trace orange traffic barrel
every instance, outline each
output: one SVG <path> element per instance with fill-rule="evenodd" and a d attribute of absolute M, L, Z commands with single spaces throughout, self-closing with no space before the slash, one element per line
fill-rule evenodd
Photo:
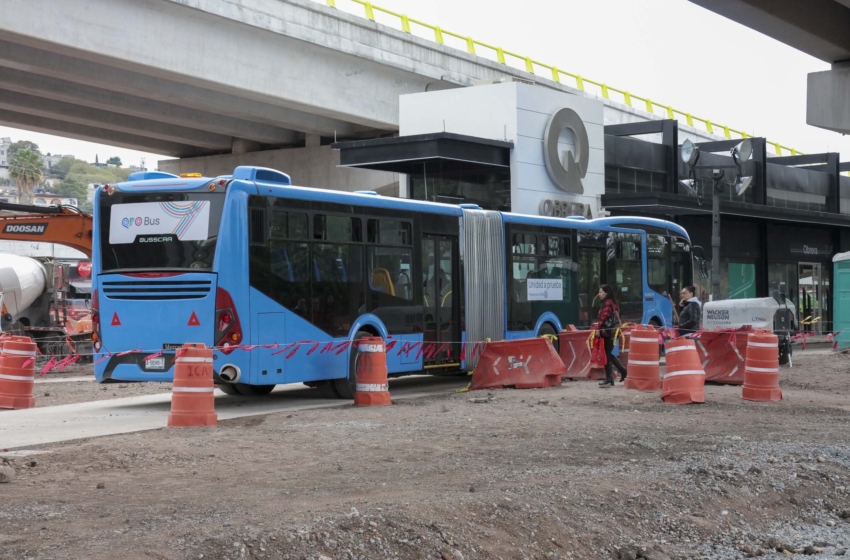
<path fill-rule="evenodd" d="M 35 400 L 33 394 L 37 346 L 30 337 L 12 336 L 6 336 L 0 337 L 0 408 L 9 409 L 27 409 L 35 406 Z"/>
<path fill-rule="evenodd" d="M 645 325 L 639 325 L 628 333 L 628 368 L 627 377 L 624 383 L 625 388 L 643 391 L 654 391 L 662 388 L 662 383 L 660 375 L 660 363 L 658 333 L 654 327 Z"/>
<path fill-rule="evenodd" d="M 667 343 L 665 348 L 666 362 L 666 369 L 664 374 L 661 399 L 666 403 L 675 404 L 705 403 L 704 392 L 705 374 L 700 363 L 694 340 L 681 337 Z"/>
<path fill-rule="evenodd" d="M 178 351 L 174 363 L 174 375 L 171 412 L 168 417 L 167 427 L 217 426 L 217 415 L 214 409 L 213 356 L 213 350 L 202 344 L 187 343 Z"/>
<path fill-rule="evenodd" d="M 366 337 L 358 341 L 357 346 L 358 354 L 356 360 L 356 383 L 354 401 L 354 406 L 382 406 L 391 404 L 391 399 L 388 390 L 388 380 L 385 347 L 384 340 L 380 337 Z"/>
<path fill-rule="evenodd" d="M 748 335 L 744 377 L 744 383 L 742 389 L 742 399 L 764 402 L 770 402 L 782 400 L 782 393 L 778 385 L 779 375 L 779 358 L 778 337 L 767 330 L 758 330 Z"/>

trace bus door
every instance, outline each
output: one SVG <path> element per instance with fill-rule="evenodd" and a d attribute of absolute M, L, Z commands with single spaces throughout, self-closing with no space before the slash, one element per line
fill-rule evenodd
<path fill-rule="evenodd" d="M 423 304 L 425 321 L 423 362 L 425 368 L 435 368 L 459 363 L 460 334 L 459 307 L 460 286 L 458 270 L 458 239 L 454 237 L 425 234 L 422 238 Z"/>
<path fill-rule="evenodd" d="M 605 249 L 600 247 L 579 247 L 578 254 L 579 276 L 579 301 L 580 305 L 579 316 L 579 328 L 588 328 L 595 321 L 598 314 L 599 306 L 598 293 L 599 287 L 603 282 L 602 275 L 604 270 L 603 266 Z"/>

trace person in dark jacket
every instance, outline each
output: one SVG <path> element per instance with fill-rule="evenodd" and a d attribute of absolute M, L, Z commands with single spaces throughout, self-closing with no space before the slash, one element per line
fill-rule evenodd
<path fill-rule="evenodd" d="M 695 286 L 685 286 L 681 292 L 681 304 L 682 309 L 679 315 L 679 325 L 678 330 L 680 335 L 695 334 L 699 330 L 701 322 L 701 302 L 695 295 Z"/>
<path fill-rule="evenodd" d="M 617 369 L 621 376 L 620 381 L 624 381 L 627 375 L 627 371 L 618 358 L 612 354 L 615 341 L 616 332 L 620 325 L 618 304 L 613 289 L 608 284 L 602 284 L 599 289 L 600 307 L 597 320 L 598 324 L 599 336 L 603 338 L 606 357 L 605 373 L 606 377 L 604 381 L 599 383 L 600 388 L 609 388 L 614 386 L 613 367 Z"/>

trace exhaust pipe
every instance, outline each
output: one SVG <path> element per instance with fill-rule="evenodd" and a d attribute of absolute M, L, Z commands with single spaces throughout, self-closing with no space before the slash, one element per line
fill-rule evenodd
<path fill-rule="evenodd" d="M 219 376 L 222 380 L 228 383 L 237 383 L 241 377 L 241 370 L 236 366 L 231 364 L 227 364 L 221 368 Z"/>

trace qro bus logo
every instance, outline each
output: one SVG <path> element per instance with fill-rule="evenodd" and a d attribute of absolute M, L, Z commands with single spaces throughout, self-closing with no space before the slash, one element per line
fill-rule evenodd
<path fill-rule="evenodd" d="M 22 234 L 43 235 L 46 231 L 48 223 L 33 223 L 31 224 L 7 224 L 4 226 L 3 233 L 12 234 Z"/>
<path fill-rule="evenodd" d="M 582 179 L 587 173 L 590 151 L 588 133 L 582 120 L 574 110 L 567 108 L 562 108 L 552 114 L 545 129 L 543 141 L 544 147 L 544 160 L 547 171 L 553 182 L 565 192 L 577 194 L 584 194 Z M 570 130 L 575 138 L 575 154 L 570 150 L 566 150 L 561 158 L 559 152 L 559 139 L 564 130 Z"/>
<path fill-rule="evenodd" d="M 160 218 L 138 217 L 133 218 L 131 217 L 126 217 L 122 219 L 122 227 L 129 228 L 134 225 L 137 227 L 144 225 L 147 226 L 155 226 L 160 224 Z"/>

